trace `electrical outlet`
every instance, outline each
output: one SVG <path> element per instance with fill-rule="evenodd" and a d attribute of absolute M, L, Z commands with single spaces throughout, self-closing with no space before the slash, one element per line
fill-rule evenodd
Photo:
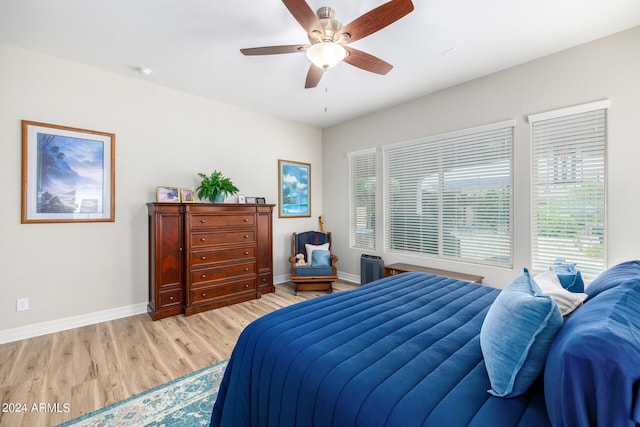
<path fill-rule="evenodd" d="M 29 309 L 29 299 L 27 298 L 19 298 L 17 299 L 16 310 L 19 311 L 25 311 Z"/>

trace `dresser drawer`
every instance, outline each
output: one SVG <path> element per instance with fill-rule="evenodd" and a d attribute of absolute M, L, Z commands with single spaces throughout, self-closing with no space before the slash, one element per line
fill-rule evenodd
<path fill-rule="evenodd" d="M 254 247 L 234 248 L 223 250 L 209 250 L 195 251 L 191 252 L 190 261 L 190 266 L 195 266 L 207 264 L 255 258 L 256 254 L 256 248 Z"/>
<path fill-rule="evenodd" d="M 225 244 L 243 244 L 256 241 L 256 235 L 255 230 L 246 230 L 242 231 L 222 232 L 198 233 L 191 233 L 190 238 L 192 247 L 198 247 Z"/>
<path fill-rule="evenodd" d="M 191 290 L 190 294 L 192 303 L 197 303 L 220 297 L 226 297 L 236 293 L 255 291 L 256 285 L 255 279 L 249 279 L 245 280 L 240 280 L 217 285 L 199 287 Z"/>
<path fill-rule="evenodd" d="M 169 307 L 175 305 L 181 305 L 182 301 L 181 297 L 182 293 L 182 289 L 181 288 L 175 289 L 167 291 L 160 291 L 159 295 L 160 301 L 160 308 Z"/>
<path fill-rule="evenodd" d="M 190 225 L 191 229 L 205 228 L 210 227 L 226 227 L 249 226 L 255 226 L 255 215 L 251 212 L 246 214 L 233 214 L 225 215 L 223 214 L 217 215 L 197 214 L 193 214 L 189 216 Z"/>
<path fill-rule="evenodd" d="M 194 284 L 233 277 L 233 276 L 252 275 L 255 277 L 256 267 L 255 262 L 248 263 L 245 263 L 222 267 L 202 269 L 195 269 L 190 271 L 190 283 Z"/>

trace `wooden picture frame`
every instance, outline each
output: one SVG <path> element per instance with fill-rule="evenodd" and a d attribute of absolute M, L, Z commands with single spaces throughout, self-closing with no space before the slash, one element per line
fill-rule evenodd
<path fill-rule="evenodd" d="M 115 134 L 30 121 L 22 120 L 22 192 L 21 223 L 103 222 L 115 222 Z"/>
<path fill-rule="evenodd" d="M 285 160 L 278 160 L 278 192 L 279 218 L 311 217 L 311 164 Z"/>
<path fill-rule="evenodd" d="M 180 188 L 180 201 L 183 203 L 195 203 L 195 193 L 193 188 Z"/>
<path fill-rule="evenodd" d="M 181 199 L 181 189 L 178 187 L 158 186 L 156 190 L 156 201 L 159 203 L 180 203 Z"/>

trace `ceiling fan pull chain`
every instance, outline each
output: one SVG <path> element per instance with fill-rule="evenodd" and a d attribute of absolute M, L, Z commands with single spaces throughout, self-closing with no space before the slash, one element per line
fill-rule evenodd
<path fill-rule="evenodd" d="M 325 105 L 324 110 L 326 114 L 328 112 L 327 103 L 327 90 L 328 90 L 326 86 L 325 87 L 324 100 Z"/>

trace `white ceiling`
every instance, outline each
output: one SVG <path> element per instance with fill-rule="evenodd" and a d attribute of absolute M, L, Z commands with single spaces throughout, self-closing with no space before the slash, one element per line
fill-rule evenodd
<path fill-rule="evenodd" d="M 343 63 L 330 70 L 315 89 L 303 89 L 309 63 L 304 54 L 244 57 L 239 48 L 307 43 L 306 33 L 279 0 L 0 0 L 0 41 L 236 105 L 319 127 L 327 127 L 376 110 L 403 102 L 558 51 L 640 25 L 640 0 L 414 0 L 415 10 L 405 18 L 351 45 L 395 65 L 386 77 L 370 73 Z M 345 24 L 381 4 L 386 0 L 307 0 L 312 9 L 327 5 L 336 9 L 336 18 Z M 154 73 L 146 78 L 137 72 L 138 67 L 149 67 Z"/>

